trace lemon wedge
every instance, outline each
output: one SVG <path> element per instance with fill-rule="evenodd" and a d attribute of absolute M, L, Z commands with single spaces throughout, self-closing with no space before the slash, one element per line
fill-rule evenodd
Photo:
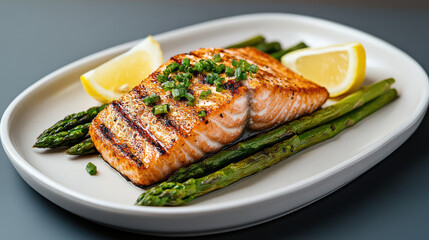
<path fill-rule="evenodd" d="M 149 36 L 126 52 L 85 73 L 80 78 L 86 92 L 96 99 L 104 103 L 107 103 L 119 98 L 124 94 L 140 83 L 146 78 L 163 63 L 162 51 L 159 43 L 152 38 L 152 36 Z"/>
<path fill-rule="evenodd" d="M 319 48 L 308 48 L 295 51 L 285 55 L 281 59 L 282 64 L 308 79 L 326 88 L 330 94 L 330 97 L 335 97 L 355 90 L 360 87 L 365 78 L 366 64 L 366 56 L 364 47 L 359 42 L 352 42 L 354 43 L 349 43 Z"/>

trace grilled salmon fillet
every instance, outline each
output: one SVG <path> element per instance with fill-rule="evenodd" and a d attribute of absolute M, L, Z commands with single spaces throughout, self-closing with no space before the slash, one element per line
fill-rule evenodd
<path fill-rule="evenodd" d="M 161 66 L 139 85 L 134 88 L 119 99 L 114 101 L 92 121 L 89 132 L 94 144 L 105 161 L 135 184 L 142 186 L 150 185 L 164 179 L 179 168 L 190 164 L 202 158 L 205 154 L 214 152 L 237 139 L 246 128 L 257 131 L 264 130 L 309 113 L 319 108 L 329 98 L 327 90 L 307 80 L 283 66 L 279 61 L 252 47 L 236 49 L 206 48 L 175 56 Z M 216 54 L 220 54 L 222 64 L 230 68 L 233 60 L 245 59 L 249 64 L 254 64 L 260 68 L 244 81 L 235 81 L 233 77 L 225 77 L 224 90 L 218 93 L 214 86 L 207 84 L 206 75 L 201 73 L 195 75 L 191 80 L 189 91 L 195 98 L 195 106 L 188 106 L 187 102 L 174 100 L 169 92 L 164 91 L 156 78 L 172 62 L 182 63 L 183 58 L 189 58 L 191 66 L 201 59 L 211 59 Z M 167 114 L 153 115 L 151 107 L 145 105 L 142 99 L 154 93 L 161 97 L 160 104 L 169 104 L 170 110 Z M 198 98 L 199 94 L 210 89 L 213 94 L 204 100 Z M 207 116 L 199 117 L 197 113 L 203 109 Z"/>

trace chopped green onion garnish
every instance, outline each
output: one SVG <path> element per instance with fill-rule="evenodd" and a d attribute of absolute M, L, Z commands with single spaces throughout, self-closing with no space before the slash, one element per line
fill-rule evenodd
<path fill-rule="evenodd" d="M 168 81 L 163 83 L 162 82 L 161 86 L 163 90 L 167 92 L 167 91 L 171 91 L 176 85 L 174 81 Z"/>
<path fill-rule="evenodd" d="M 154 93 L 155 94 L 152 94 L 144 98 L 143 101 L 145 105 L 150 106 L 154 104 L 160 100 L 160 97 Z"/>
<path fill-rule="evenodd" d="M 202 64 L 200 63 L 202 62 L 196 62 L 193 68 L 194 71 L 197 71 L 201 73 L 204 71 L 204 68 Z"/>
<path fill-rule="evenodd" d="M 179 64 L 177 62 L 173 62 L 169 64 L 163 72 L 163 73 L 167 75 L 176 71 L 179 69 Z"/>
<path fill-rule="evenodd" d="M 239 62 L 234 59 L 232 59 L 232 66 L 237 67 L 239 66 Z"/>
<path fill-rule="evenodd" d="M 207 81 L 209 84 L 213 84 L 215 80 L 220 78 L 219 74 L 215 73 L 209 73 L 207 76 Z"/>
<path fill-rule="evenodd" d="M 234 74 L 234 68 L 228 67 L 226 67 L 225 72 L 226 76 L 232 77 Z"/>
<path fill-rule="evenodd" d="M 245 60 L 241 59 L 239 59 L 238 64 L 237 68 L 238 67 L 244 67 L 245 65 L 245 63 L 247 63 Z"/>
<path fill-rule="evenodd" d="M 223 64 L 221 64 L 217 66 L 214 71 L 215 72 L 219 74 L 223 72 L 225 69 L 225 65 Z"/>
<path fill-rule="evenodd" d="M 198 115 L 198 117 L 205 117 L 207 115 L 206 111 L 202 110 L 197 113 Z"/>
<path fill-rule="evenodd" d="M 180 73 L 176 75 L 175 80 L 179 82 L 183 82 L 185 79 L 189 79 L 188 80 L 192 78 L 192 74 L 188 73 Z"/>
<path fill-rule="evenodd" d="M 259 67 L 256 65 L 253 64 L 251 65 L 250 66 L 248 69 L 250 72 L 255 73 L 258 71 Z"/>
<path fill-rule="evenodd" d="M 188 93 L 186 93 L 184 97 L 188 100 L 187 104 L 190 106 L 194 106 L 194 103 L 195 99 L 192 94 Z"/>
<path fill-rule="evenodd" d="M 220 54 L 215 54 L 213 57 L 214 62 L 221 62 L 222 60 Z"/>
<path fill-rule="evenodd" d="M 212 59 L 207 59 L 206 62 L 208 66 L 209 64 L 210 69 L 207 70 L 209 71 L 215 69 L 217 65 Z"/>
<path fill-rule="evenodd" d="M 168 75 L 159 74 L 157 77 L 157 80 L 162 83 L 168 81 Z"/>
<path fill-rule="evenodd" d="M 209 96 L 213 93 L 212 92 L 211 89 L 206 90 L 208 91 L 202 91 L 199 96 L 200 99 L 204 100 Z"/>
<path fill-rule="evenodd" d="M 96 165 L 95 165 L 91 162 L 89 162 L 86 166 L 86 171 L 91 175 L 95 175 L 97 171 L 97 169 Z"/>
<path fill-rule="evenodd" d="M 214 83 L 216 86 L 216 91 L 218 92 L 222 92 L 224 90 L 223 85 L 223 81 L 221 81 L 225 79 L 223 78 L 218 78 L 220 79 L 216 79 L 214 82 Z"/>
<path fill-rule="evenodd" d="M 178 88 L 180 89 L 174 88 L 176 89 L 172 89 L 171 92 L 172 95 L 174 100 L 180 100 L 180 98 L 185 96 L 186 92 L 187 91 L 183 88 Z"/>
<path fill-rule="evenodd" d="M 187 100 L 192 101 L 196 100 L 195 99 L 192 94 L 188 93 L 187 92 L 184 96 Z"/>
<path fill-rule="evenodd" d="M 240 79 L 240 77 L 242 73 L 242 69 L 240 68 L 236 68 L 234 74 L 236 80 L 239 81 Z"/>
<path fill-rule="evenodd" d="M 191 83 L 189 79 L 185 78 L 183 82 L 179 82 L 179 86 L 187 89 L 190 87 Z"/>
<path fill-rule="evenodd" d="M 186 58 L 185 58 L 183 59 L 182 60 L 182 65 L 189 66 L 190 66 L 190 59 Z"/>
<path fill-rule="evenodd" d="M 152 108 L 152 113 L 155 115 L 164 114 L 169 112 L 169 104 L 164 104 L 160 105 L 157 105 Z"/>

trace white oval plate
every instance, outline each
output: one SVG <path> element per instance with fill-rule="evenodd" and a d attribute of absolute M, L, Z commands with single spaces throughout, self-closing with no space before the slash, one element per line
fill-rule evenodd
<path fill-rule="evenodd" d="M 367 84 L 393 76 L 398 81 L 394 86 L 400 92 L 400 98 L 335 138 L 308 149 L 272 167 L 228 187 L 200 198 L 185 207 L 142 207 L 133 205 L 142 190 L 126 181 L 98 157 L 75 158 L 68 156 L 62 151 L 45 151 L 31 148 L 38 134 L 57 120 L 72 112 L 76 112 L 98 104 L 85 93 L 78 78 L 81 74 L 130 48 L 136 41 L 114 47 L 81 59 L 50 74 L 28 88 L 11 103 L 4 114 L 1 124 L 1 135 L 3 146 L 16 169 L 29 185 L 52 202 L 82 217 L 108 225 L 132 231 L 166 235 L 193 235 L 227 231 L 257 224 L 281 216 L 308 204 L 332 192 L 355 178 L 376 164 L 393 151 L 409 137 L 421 122 L 428 104 L 428 77 L 422 68 L 412 58 L 386 42 L 362 32 L 336 23 L 305 16 L 286 14 L 251 14 L 207 22 L 154 36 L 161 44 L 166 57 L 202 47 L 224 46 L 257 34 L 263 34 L 268 40 L 280 40 L 285 47 L 303 41 L 314 47 L 353 41 L 360 41 L 367 50 Z M 84 169 L 89 160 L 98 166 L 97 176 L 90 176 Z"/>

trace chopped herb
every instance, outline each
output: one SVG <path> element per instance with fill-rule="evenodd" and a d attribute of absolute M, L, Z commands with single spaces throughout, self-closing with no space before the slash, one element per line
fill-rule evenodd
<path fill-rule="evenodd" d="M 256 73 L 258 71 L 259 67 L 256 65 L 252 64 L 252 66 L 251 64 L 248 70 L 251 71 L 249 72 Z"/>
<path fill-rule="evenodd" d="M 225 65 L 223 64 L 218 65 L 215 69 L 214 72 L 219 74 L 223 72 L 225 69 Z"/>
<path fill-rule="evenodd" d="M 234 59 L 232 59 L 232 66 L 237 67 L 239 66 L 239 62 Z"/>
<path fill-rule="evenodd" d="M 176 75 L 175 80 L 179 82 L 183 82 L 186 79 L 190 80 L 192 78 L 192 74 L 188 73 L 180 73 Z"/>
<path fill-rule="evenodd" d="M 162 83 L 168 81 L 168 75 L 159 74 L 157 77 L 157 80 Z"/>
<path fill-rule="evenodd" d="M 95 175 L 97 171 L 97 169 L 96 164 L 95 166 L 92 162 L 88 162 L 88 164 L 86 166 L 86 171 L 91 175 Z"/>
<path fill-rule="evenodd" d="M 242 69 L 240 68 L 236 68 L 234 74 L 236 81 L 239 81 L 240 79 L 240 77 L 242 73 Z"/>
<path fill-rule="evenodd" d="M 241 59 L 239 59 L 238 64 L 237 68 L 238 67 L 242 68 L 246 65 L 244 64 L 247 63 L 245 60 Z"/>
<path fill-rule="evenodd" d="M 213 93 L 212 92 L 211 89 L 206 90 L 208 91 L 202 91 L 199 96 L 200 99 L 204 100 L 209 96 Z"/>
<path fill-rule="evenodd" d="M 204 71 L 204 68 L 202 64 L 200 63 L 202 62 L 197 62 L 193 65 L 195 66 L 192 68 L 194 71 L 197 71 L 201 73 Z"/>
<path fill-rule="evenodd" d="M 221 62 L 222 60 L 222 59 L 220 55 L 221 54 L 215 54 L 213 57 L 214 62 Z"/>
<path fill-rule="evenodd" d="M 207 81 L 209 84 L 213 84 L 215 80 L 220 78 L 219 74 L 215 73 L 209 73 L 207 76 Z"/>
<path fill-rule="evenodd" d="M 174 100 L 180 100 L 180 98 L 185 96 L 186 92 L 187 91 L 183 88 L 174 88 L 176 89 L 172 89 L 171 92 L 172 95 Z"/>
<path fill-rule="evenodd" d="M 163 72 L 163 73 L 167 75 L 176 71 L 179 69 L 179 64 L 177 62 L 173 62 L 169 64 Z"/>
<path fill-rule="evenodd" d="M 207 115 L 206 111 L 202 110 L 197 113 L 198 115 L 198 117 L 205 117 Z"/>
<path fill-rule="evenodd" d="M 232 77 L 234 74 L 234 68 L 228 67 L 226 67 L 225 72 L 226 76 Z"/>
<path fill-rule="evenodd" d="M 148 96 L 143 99 L 144 104 L 148 106 L 152 106 L 153 105 L 160 100 L 160 97 L 154 93 L 155 94 L 152 94 Z"/>
<path fill-rule="evenodd" d="M 192 94 L 188 93 L 186 93 L 184 97 L 188 100 L 187 104 L 190 106 L 194 106 L 195 99 Z"/>
<path fill-rule="evenodd" d="M 188 89 L 190 87 L 191 83 L 189 79 L 185 78 L 183 82 L 179 82 L 179 85 L 177 86 Z"/>
<path fill-rule="evenodd" d="M 209 66 L 210 66 L 210 70 L 212 70 L 216 68 L 217 66 L 217 64 L 211 59 L 207 59 L 206 61 Z"/>
<path fill-rule="evenodd" d="M 152 113 L 155 115 L 164 114 L 169 112 L 169 104 L 164 104 L 160 105 L 157 105 L 152 108 Z"/>
<path fill-rule="evenodd" d="M 167 91 L 171 91 L 176 85 L 174 81 L 168 81 L 163 83 L 162 82 L 161 86 L 163 90 L 167 92 Z"/>
<path fill-rule="evenodd" d="M 188 58 L 184 58 L 182 61 L 182 65 L 189 66 L 190 66 L 190 59 Z"/>

